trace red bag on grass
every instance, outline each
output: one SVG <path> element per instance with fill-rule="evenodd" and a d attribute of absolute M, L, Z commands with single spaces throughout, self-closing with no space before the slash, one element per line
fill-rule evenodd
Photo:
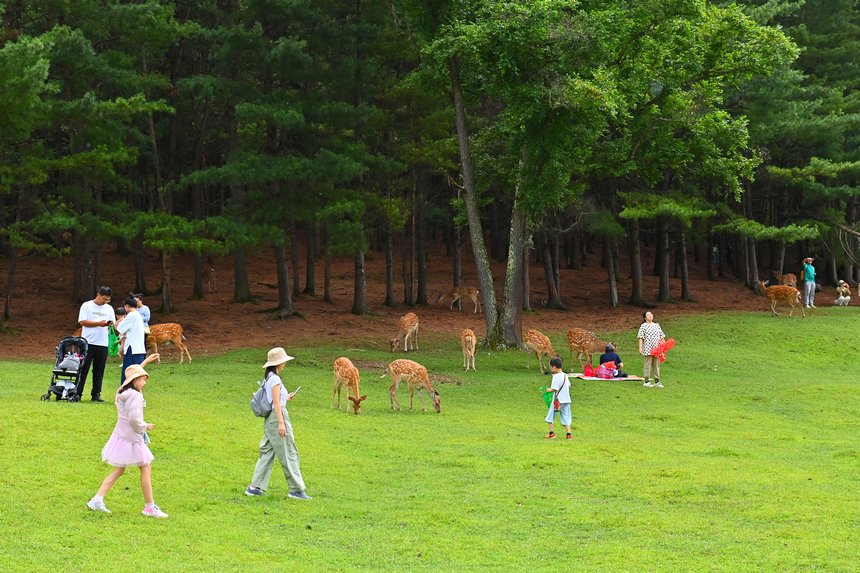
<path fill-rule="evenodd" d="M 584 370 L 583 375 L 587 377 L 592 377 L 596 374 L 594 374 L 594 370 L 591 364 L 590 363 L 586 363 L 584 367 Z"/>

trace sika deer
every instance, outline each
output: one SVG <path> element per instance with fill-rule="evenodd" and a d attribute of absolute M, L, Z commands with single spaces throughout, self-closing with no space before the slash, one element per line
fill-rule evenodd
<path fill-rule="evenodd" d="M 460 342 L 464 359 L 464 370 L 468 372 L 470 364 L 473 371 L 476 371 L 475 365 L 476 343 L 476 337 L 474 332 L 470 329 L 463 329 L 460 334 Z"/>
<path fill-rule="evenodd" d="M 424 389 L 430 398 L 437 413 L 441 413 L 440 397 L 438 392 L 432 387 L 426 368 L 416 362 L 405 359 L 399 359 L 391 362 L 386 368 L 386 372 L 383 377 L 387 374 L 392 381 L 389 389 L 391 409 L 402 410 L 396 395 L 400 382 L 405 380 L 408 385 L 410 396 L 410 411 L 413 411 L 413 400 L 415 389 Z M 422 409 L 426 412 L 423 395 L 421 394 Z"/>
<path fill-rule="evenodd" d="M 396 336 L 390 340 L 391 352 L 395 352 L 402 340 L 404 351 L 408 352 L 410 348 L 410 339 L 414 350 L 419 350 L 417 344 L 417 336 L 419 321 L 416 314 L 410 312 L 403 316 L 399 322 L 399 330 Z"/>
<path fill-rule="evenodd" d="M 346 411 L 349 412 L 349 402 L 353 403 L 353 411 L 356 415 L 360 414 L 361 404 L 367 397 L 367 395 L 359 397 L 359 386 L 360 380 L 359 371 L 349 359 L 345 357 L 338 357 L 333 364 L 334 376 L 334 385 L 332 391 L 332 407 L 334 407 L 334 402 L 335 392 L 337 395 L 337 408 L 340 409 L 341 387 L 345 385 L 345 391 L 347 400 Z"/>
<path fill-rule="evenodd" d="M 774 278 L 778 281 L 780 285 L 795 287 L 797 287 L 797 279 L 796 275 L 792 273 L 782 274 L 773 271 Z"/>
<path fill-rule="evenodd" d="M 190 362 L 193 361 L 187 347 L 182 341 L 185 338 L 183 334 L 183 327 L 177 323 L 165 323 L 150 326 L 150 333 L 147 337 L 147 350 L 151 349 L 154 353 L 158 353 L 158 343 L 165 344 L 172 343 L 180 350 L 180 363 L 183 363 L 184 359 L 183 351 L 187 354 Z M 157 362 L 160 363 L 160 357 Z"/>
<path fill-rule="evenodd" d="M 541 356 L 545 354 L 551 359 L 557 355 L 549 339 L 539 331 L 532 329 L 526 332 L 524 338 L 524 344 L 529 352 L 534 352 L 538 360 L 541 372 L 546 372 L 541 361 Z M 528 361 L 527 366 L 528 369 Z"/>
<path fill-rule="evenodd" d="M 763 280 L 757 283 L 757 292 L 767 297 L 771 304 L 771 308 L 773 316 L 777 316 L 776 306 L 777 302 L 784 301 L 791 309 L 789 315 L 791 317 L 796 306 L 799 306 L 803 317 L 805 318 L 805 313 L 801 299 L 801 294 L 798 289 L 789 286 L 779 285 L 769 286 Z"/>
<path fill-rule="evenodd" d="M 581 328 L 575 328 L 568 331 L 567 336 L 569 342 L 571 362 L 572 362 L 574 349 L 578 352 L 577 357 L 579 360 L 582 368 L 584 368 L 585 361 L 583 357 L 591 364 L 592 362 L 592 355 L 597 352 L 603 352 L 608 344 L 600 340 L 591 332 Z"/>
<path fill-rule="evenodd" d="M 475 314 L 482 311 L 480 302 L 478 298 L 480 294 L 479 290 L 473 287 L 455 287 L 448 293 L 440 293 L 435 301 L 438 303 L 447 297 L 451 297 L 451 302 L 450 309 L 453 309 L 453 304 L 458 303 L 458 307 L 462 312 L 462 299 L 467 298 L 471 300 L 474 306 L 474 312 Z"/>

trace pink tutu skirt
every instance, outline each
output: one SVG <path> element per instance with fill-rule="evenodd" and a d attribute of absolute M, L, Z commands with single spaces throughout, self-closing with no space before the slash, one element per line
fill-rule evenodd
<path fill-rule="evenodd" d="M 103 461 L 114 467 L 143 466 L 150 464 L 154 459 L 153 455 L 146 444 L 133 442 L 123 438 L 114 432 L 103 448 L 102 453 L 102 457 Z"/>

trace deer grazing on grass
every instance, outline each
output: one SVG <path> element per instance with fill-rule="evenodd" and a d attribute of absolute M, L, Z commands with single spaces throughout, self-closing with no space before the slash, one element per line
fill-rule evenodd
<path fill-rule="evenodd" d="M 334 407 L 334 402 L 335 392 L 337 395 L 337 409 L 340 409 L 341 397 L 341 387 L 345 386 L 345 392 L 347 400 L 346 408 L 347 414 L 349 411 L 349 402 L 353 403 L 353 411 L 356 415 L 360 414 L 361 406 L 361 402 L 367 398 L 367 395 L 359 397 L 359 386 L 360 380 L 359 371 L 349 359 L 345 357 L 338 357 L 333 364 L 334 376 L 334 385 L 332 391 L 332 407 Z"/>
<path fill-rule="evenodd" d="M 800 308 L 803 317 L 805 318 L 805 313 L 801 299 L 801 294 L 799 290 L 793 287 L 781 285 L 768 286 L 764 281 L 757 282 L 757 289 L 758 293 L 767 297 L 771 304 L 771 308 L 773 316 L 777 316 L 776 306 L 778 302 L 785 302 L 790 308 L 789 318 L 791 317 L 796 306 Z"/>
<path fill-rule="evenodd" d="M 534 352 L 538 360 L 541 372 L 546 372 L 541 360 L 541 355 L 547 355 L 550 359 L 558 355 L 549 339 L 539 331 L 532 329 L 525 332 L 524 341 L 527 351 Z M 529 367 L 527 360 L 527 368 Z"/>
<path fill-rule="evenodd" d="M 475 365 L 476 343 L 477 339 L 475 333 L 470 329 L 463 329 L 460 334 L 460 342 L 464 359 L 464 370 L 468 371 L 470 365 L 473 371 L 476 371 Z"/>
<path fill-rule="evenodd" d="M 403 342 L 404 351 L 409 352 L 411 340 L 411 347 L 415 350 L 419 350 L 417 344 L 417 337 L 419 322 L 417 315 L 411 312 L 400 318 L 399 323 L 399 329 L 397 334 L 394 338 L 390 339 L 391 352 L 395 352 L 400 343 Z"/>
<path fill-rule="evenodd" d="M 177 323 L 165 323 L 163 324 L 150 325 L 150 333 L 147 337 L 147 350 L 151 349 L 154 353 L 158 353 L 158 344 L 164 344 L 171 343 L 179 349 L 180 357 L 180 364 L 184 362 L 184 357 L 183 352 L 188 355 L 189 362 L 193 361 L 186 345 L 182 342 L 185 338 L 183 334 L 183 327 Z M 160 363 L 160 357 L 156 360 Z"/>
<path fill-rule="evenodd" d="M 593 354 L 604 351 L 608 344 L 598 339 L 595 334 L 587 330 L 580 328 L 574 328 L 567 332 L 568 343 L 569 342 L 571 362 L 573 361 L 573 354 L 576 349 L 578 353 L 576 358 L 580 360 L 581 368 L 583 368 L 586 360 L 591 364 Z"/>
<path fill-rule="evenodd" d="M 398 359 L 391 362 L 386 368 L 386 373 L 381 377 L 390 376 L 391 382 L 389 389 L 391 409 L 402 410 L 397 397 L 397 392 L 400 382 L 404 380 L 408 383 L 410 398 L 410 411 L 413 411 L 413 400 L 415 389 L 424 389 L 430 398 L 437 413 L 441 413 L 440 395 L 432 386 L 426 368 L 416 362 L 406 359 Z M 423 394 L 421 394 L 422 410 L 426 412 Z"/>
<path fill-rule="evenodd" d="M 792 273 L 782 274 L 772 271 L 774 277 L 779 283 L 781 285 L 793 287 L 797 288 L 797 279 L 796 275 Z"/>
<path fill-rule="evenodd" d="M 456 302 L 458 304 L 458 308 L 462 311 L 462 299 L 467 298 L 471 300 L 474 306 L 474 313 L 482 312 L 481 304 L 479 300 L 480 291 L 473 287 L 455 287 L 448 293 L 440 293 L 435 301 L 438 303 L 447 297 L 451 298 L 450 310 Z"/>

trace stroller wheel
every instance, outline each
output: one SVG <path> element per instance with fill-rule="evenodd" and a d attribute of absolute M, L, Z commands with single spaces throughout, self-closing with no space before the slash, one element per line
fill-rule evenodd
<path fill-rule="evenodd" d="M 40 397 L 41 401 L 49 401 L 50 399 L 50 393 L 43 395 Z"/>
<path fill-rule="evenodd" d="M 72 395 L 74 396 L 70 396 L 68 400 L 70 402 L 79 402 L 80 400 L 80 396 L 76 395 Z"/>

